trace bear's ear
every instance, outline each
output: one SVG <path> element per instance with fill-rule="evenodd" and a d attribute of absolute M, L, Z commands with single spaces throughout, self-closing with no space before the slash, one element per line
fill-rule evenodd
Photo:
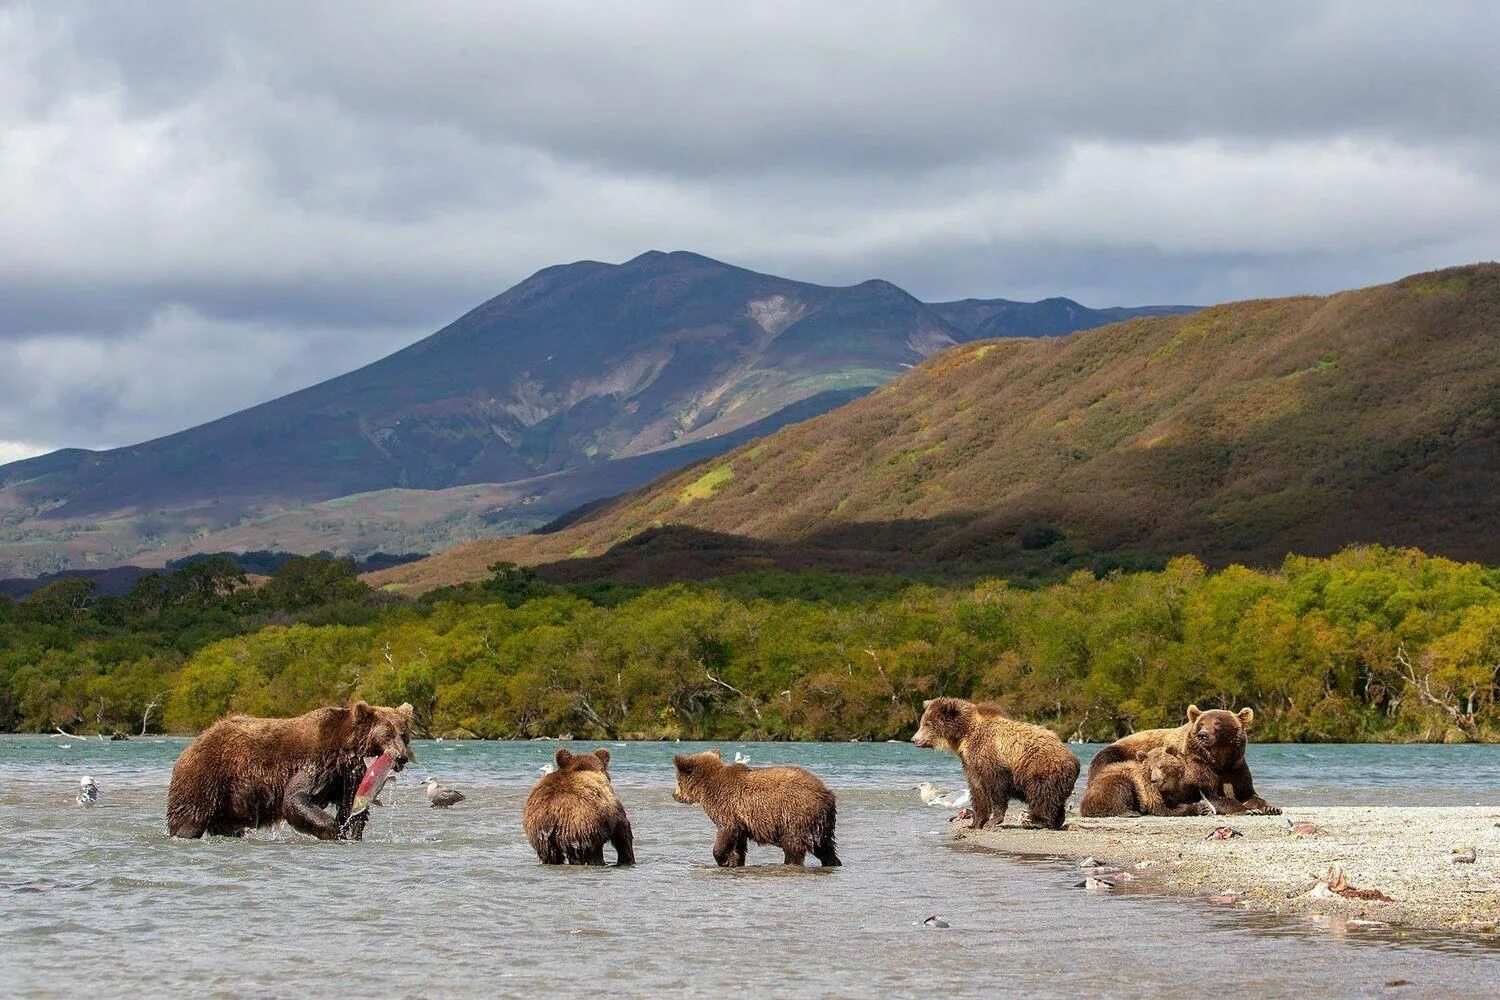
<path fill-rule="evenodd" d="M 1142 762 L 1146 761 L 1149 755 L 1149 751 L 1145 750 L 1138 750 L 1135 755 L 1135 760 Z"/>
<path fill-rule="evenodd" d="M 1163 748 L 1167 755 L 1175 757 L 1181 756 L 1180 752 L 1177 747 L 1168 745 Z"/>
<path fill-rule="evenodd" d="M 1252 725 L 1254 718 L 1254 713 L 1253 709 L 1249 707 L 1245 707 L 1237 714 L 1243 726 L 1248 729 Z"/>
<path fill-rule="evenodd" d="M 1189 724 L 1194 723 L 1203 714 L 1200 708 L 1194 704 L 1189 706 L 1187 710 L 1187 720 Z"/>
<path fill-rule="evenodd" d="M 680 754 L 676 754 L 673 759 L 676 770 L 680 772 L 686 772 L 691 766 L 687 756 Z"/>
<path fill-rule="evenodd" d="M 603 748 L 599 748 L 594 751 L 594 755 L 600 760 L 601 764 L 607 768 L 611 758 L 609 750 Z"/>
<path fill-rule="evenodd" d="M 414 712 L 413 706 L 408 702 L 402 704 L 397 708 L 397 712 L 408 722 L 412 720 Z"/>
<path fill-rule="evenodd" d="M 562 769 L 573 756 L 571 752 L 565 748 L 559 748 L 555 754 L 555 762 L 558 769 Z"/>
<path fill-rule="evenodd" d="M 928 699 L 923 701 L 923 709 L 925 710 L 933 704 L 936 699 Z"/>
<path fill-rule="evenodd" d="M 722 761 L 722 756 L 721 751 L 717 748 L 713 748 L 706 752 L 710 754 L 715 758 Z"/>
<path fill-rule="evenodd" d="M 351 707 L 352 717 L 357 724 L 366 721 L 372 712 L 371 708 L 366 702 L 361 699 L 356 701 Z"/>

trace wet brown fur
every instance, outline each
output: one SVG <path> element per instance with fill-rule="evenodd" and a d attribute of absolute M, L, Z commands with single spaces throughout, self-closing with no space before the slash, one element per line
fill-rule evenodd
<path fill-rule="evenodd" d="M 604 865 L 604 844 L 612 844 L 618 865 L 634 865 L 633 834 L 624 806 L 614 791 L 607 769 L 610 758 L 609 751 L 601 748 L 591 753 L 575 754 L 565 748 L 556 750 L 556 771 L 542 776 L 528 796 L 523 813 L 523 824 L 527 838 L 544 864 Z"/>
<path fill-rule="evenodd" d="M 1080 763 L 1055 734 L 1045 728 L 1009 719 L 996 706 L 976 704 L 964 699 L 943 697 L 925 702 L 921 723 L 912 741 L 919 746 L 951 751 L 960 758 L 969 787 L 974 829 L 1003 823 L 1010 798 L 1025 801 L 1030 815 L 1024 825 L 1058 829 L 1063 825 L 1067 801 L 1079 775 Z"/>
<path fill-rule="evenodd" d="M 1194 705 L 1188 707 L 1186 724 L 1177 728 L 1145 730 L 1121 738 L 1098 752 L 1089 768 L 1090 785 L 1105 767 L 1134 758 L 1137 753 L 1161 747 L 1171 747 L 1180 753 L 1188 764 L 1180 794 L 1166 797 L 1171 805 L 1205 799 L 1220 813 L 1234 814 L 1248 811 L 1275 815 L 1280 812 L 1257 795 L 1245 757 L 1248 730 L 1254 719 L 1253 709 L 1246 708 L 1237 713 L 1224 710 L 1203 711 Z"/>
<path fill-rule="evenodd" d="M 1148 751 L 1138 751 L 1134 760 L 1112 763 L 1098 770 L 1088 783 L 1080 804 L 1080 815 L 1090 817 L 1141 815 L 1179 816 L 1208 814 L 1210 807 L 1203 801 L 1182 801 L 1188 765 L 1175 747 L 1158 747 Z"/>
<path fill-rule="evenodd" d="M 825 867 L 840 866 L 835 839 L 836 797 L 821 780 L 803 768 L 791 766 L 752 768 L 742 764 L 725 765 L 717 749 L 693 755 L 677 755 L 674 759 L 678 781 L 673 796 L 679 802 L 700 805 L 718 829 L 712 855 L 721 867 L 744 866 L 748 841 L 781 847 L 786 864 L 801 865 L 809 852 Z"/>
<path fill-rule="evenodd" d="M 185 749 L 174 765 L 167 800 L 168 831 L 174 837 L 196 838 L 208 834 L 239 836 L 246 830 L 272 825 L 283 820 L 299 831 L 323 839 L 361 839 L 366 816 L 349 818 L 350 809 L 368 757 L 390 752 L 399 769 L 412 758 L 410 743 L 411 707 L 373 707 L 360 700 L 349 708 L 325 707 L 288 720 L 232 716 L 216 721 Z M 334 816 L 324 811 L 329 804 L 337 807 Z"/>

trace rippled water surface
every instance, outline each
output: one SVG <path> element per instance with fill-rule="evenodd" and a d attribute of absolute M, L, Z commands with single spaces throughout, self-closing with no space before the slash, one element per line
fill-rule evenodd
<path fill-rule="evenodd" d="M 900 744 L 718 744 L 750 755 L 754 764 L 798 763 L 818 772 L 839 795 L 840 870 L 784 870 L 775 849 L 751 847 L 750 869 L 720 872 L 709 857 L 713 828 L 697 808 L 671 802 L 671 754 L 700 748 L 695 744 L 611 744 L 613 777 L 635 825 L 638 866 L 633 869 L 549 869 L 538 865 L 519 828 L 523 798 L 557 744 L 425 743 L 360 843 L 321 843 L 264 830 L 243 840 L 171 841 L 164 836 L 164 799 L 171 766 L 185 741 L 149 738 L 117 743 L 3 736 L 0 749 L 0 991 L 13 995 L 100 996 L 182 993 L 267 996 L 306 993 L 386 995 L 723 995 L 750 992 L 801 996 L 1059 994 L 1154 996 L 1177 990 L 1313 996 L 1392 994 L 1384 983 L 1406 979 L 1408 995 L 1471 996 L 1500 994 L 1500 949 L 1484 938 L 1377 931 L 1328 932 L 1301 920 L 1244 913 L 1142 890 L 1101 897 L 1074 889 L 1079 877 L 1070 862 L 1017 861 L 945 842 L 945 813 L 919 805 L 909 788 L 919 779 L 961 785 L 956 760 Z M 1261 791 L 1280 804 L 1492 805 L 1500 785 L 1500 749 L 1488 747 L 1256 746 L 1250 756 Z M 470 800 L 449 811 L 429 809 L 417 785 L 429 772 L 466 791 Z M 100 779 L 101 803 L 87 810 L 72 801 L 79 775 Z M 922 928 L 928 914 L 942 914 L 949 929 Z"/>

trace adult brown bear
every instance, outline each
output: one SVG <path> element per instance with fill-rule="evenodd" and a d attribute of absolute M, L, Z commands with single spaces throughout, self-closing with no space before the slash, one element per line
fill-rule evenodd
<path fill-rule="evenodd" d="M 744 866 L 749 840 L 782 848 L 786 865 L 803 865 L 807 853 L 812 853 L 824 867 L 840 866 L 835 843 L 836 798 L 821 780 L 803 768 L 792 766 L 752 768 L 740 763 L 725 765 L 717 749 L 690 755 L 678 755 L 674 758 L 677 780 L 673 796 L 678 803 L 699 804 L 718 829 L 712 855 L 721 867 Z"/>
<path fill-rule="evenodd" d="M 615 793 L 607 771 L 610 752 L 601 748 L 589 753 L 576 754 L 560 747 L 555 754 L 556 770 L 542 777 L 528 796 L 523 813 L 523 826 L 529 841 L 543 863 L 604 865 L 604 844 L 610 843 L 614 848 L 618 865 L 626 866 L 635 864 L 632 830 L 623 804 Z"/>
<path fill-rule="evenodd" d="M 364 816 L 349 822 L 349 811 L 368 758 L 388 753 L 398 771 L 414 758 L 410 744 L 411 706 L 373 707 L 360 700 L 348 708 L 327 707 L 288 720 L 232 716 L 216 721 L 182 752 L 173 769 L 167 804 L 168 832 L 174 837 L 196 838 L 208 834 L 239 836 L 247 829 L 269 826 L 283 819 L 298 831 L 326 840 L 362 837 Z M 328 805 L 336 805 L 335 816 L 324 811 Z"/>
<path fill-rule="evenodd" d="M 1003 823 L 1010 798 L 1026 802 L 1029 814 L 1023 826 L 1062 828 L 1067 804 L 1080 770 L 1078 760 L 1049 729 L 1009 719 L 998 708 L 952 697 L 928 700 L 913 741 L 917 746 L 950 751 L 959 756 L 970 789 L 974 830 Z"/>
<path fill-rule="evenodd" d="M 1271 806 L 1256 793 L 1245 756 L 1248 729 L 1254 718 L 1254 711 L 1247 707 L 1237 713 L 1224 710 L 1201 711 L 1195 704 L 1187 709 L 1187 724 L 1177 728 L 1145 730 L 1123 737 L 1098 752 L 1089 765 L 1089 783 L 1093 783 L 1103 769 L 1112 764 L 1133 759 L 1138 752 L 1164 747 L 1175 749 L 1187 761 L 1187 772 L 1179 795 L 1167 799 L 1173 805 L 1206 799 L 1217 812 L 1234 814 L 1247 812 L 1279 816 L 1280 810 Z"/>

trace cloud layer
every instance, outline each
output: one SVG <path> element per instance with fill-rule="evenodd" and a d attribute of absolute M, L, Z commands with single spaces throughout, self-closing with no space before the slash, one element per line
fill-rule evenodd
<path fill-rule="evenodd" d="M 181 428 L 341 372 L 424 334 L 544 265 L 583 258 L 622 260 L 648 248 L 688 248 L 761 269 L 832 283 L 883 276 L 924 297 L 1070 295 L 1093 305 L 1208 301 L 1366 285 L 1420 269 L 1494 257 L 1500 233 L 1500 7 L 1482 2 L 1425 4 L 1417 28 L 1411 4 L 1374 2 L 1078 4 L 990 3 L 755 4 L 733 12 L 718 4 L 266 3 L 239 6 L 48 1 L 0 6 L 0 386 L 0 459 L 43 447 L 120 445 Z"/>

